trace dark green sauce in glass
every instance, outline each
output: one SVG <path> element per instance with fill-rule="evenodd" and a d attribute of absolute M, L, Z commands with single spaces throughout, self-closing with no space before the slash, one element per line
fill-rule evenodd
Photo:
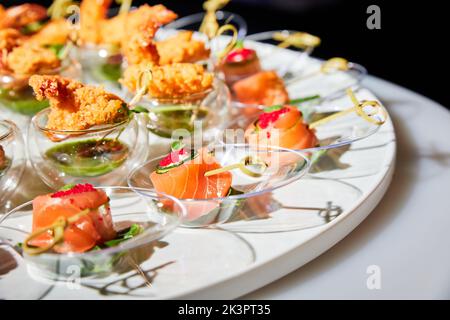
<path fill-rule="evenodd" d="M 15 112 L 25 115 L 31 116 L 44 109 L 48 107 L 49 103 L 47 100 L 41 101 L 36 100 L 33 94 L 33 91 L 31 87 L 29 87 L 19 90 L 12 90 L 4 89 L 0 88 L 0 104 L 9 109 Z"/>
<path fill-rule="evenodd" d="M 183 106 L 173 106 L 167 107 L 168 110 L 172 108 L 175 110 L 173 111 L 163 111 L 165 107 L 156 107 L 155 110 L 161 109 L 161 111 L 152 112 L 152 109 L 149 110 L 152 114 L 150 117 L 151 119 L 149 127 L 148 127 L 150 131 L 162 137 L 170 138 L 174 130 L 180 129 L 184 129 L 190 132 L 194 132 L 194 120 L 201 121 L 207 117 L 208 113 L 208 109 L 197 109 L 183 110 Z M 190 106 L 185 106 L 188 108 Z M 175 109 L 179 108 L 179 110 Z M 196 113 L 194 116 L 194 112 Z"/>
<path fill-rule="evenodd" d="M 71 176 L 80 177 L 94 177 L 104 175 L 112 171 L 122 165 L 125 161 L 129 153 L 129 149 L 127 145 L 116 139 L 89 139 L 85 140 L 62 143 L 48 150 L 45 154 L 46 158 L 53 162 L 57 166 L 59 170 Z"/>

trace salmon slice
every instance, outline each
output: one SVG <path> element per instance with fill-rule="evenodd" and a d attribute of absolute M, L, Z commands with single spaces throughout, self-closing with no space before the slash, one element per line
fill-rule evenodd
<path fill-rule="evenodd" d="M 116 234 L 114 228 L 109 206 L 109 199 L 104 191 L 95 189 L 89 185 L 79 185 L 67 191 L 61 191 L 51 194 L 36 197 L 33 201 L 33 231 L 50 226 L 60 217 L 69 218 L 77 214 L 86 209 L 90 209 L 89 213 L 81 217 L 66 227 L 63 242 L 54 246 L 54 250 L 60 253 L 75 252 L 83 252 L 88 250 L 96 245 L 115 238 Z M 48 232 L 37 237 L 31 240 L 28 244 L 39 247 L 48 245 L 52 240 L 52 235 Z"/>
<path fill-rule="evenodd" d="M 300 111 L 296 108 L 291 106 L 287 106 L 282 109 L 264 114 L 264 116 L 260 116 L 258 122 L 253 122 L 246 130 L 245 137 L 249 144 L 255 145 L 276 146 L 291 149 L 305 149 L 314 147 L 318 144 L 318 140 L 313 130 L 309 129 L 308 125 L 304 123 Z"/>
<path fill-rule="evenodd" d="M 205 152 L 201 151 L 199 157 L 185 162 L 177 167 L 171 169 L 165 173 L 160 173 L 154 172 L 149 176 L 156 190 L 173 196 L 182 199 L 204 199 L 222 197 L 227 194 L 231 186 L 231 172 L 226 172 L 208 177 L 203 176 L 206 172 L 214 169 L 221 168 L 219 164 Z"/>
<path fill-rule="evenodd" d="M 251 76 L 235 82 L 232 88 L 237 100 L 246 104 L 253 104 L 269 106 L 288 103 L 289 97 L 282 79 L 273 71 L 261 71 Z"/>

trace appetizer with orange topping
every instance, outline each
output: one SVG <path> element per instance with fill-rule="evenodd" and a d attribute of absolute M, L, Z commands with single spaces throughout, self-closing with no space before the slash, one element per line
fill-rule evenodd
<path fill-rule="evenodd" d="M 275 71 L 261 71 L 246 78 L 239 80 L 233 84 L 232 88 L 237 100 L 242 103 L 253 105 L 260 105 L 269 106 L 287 103 L 289 101 L 289 97 L 283 81 L 276 73 Z"/>
<path fill-rule="evenodd" d="M 282 106 L 267 108 L 266 111 L 259 115 L 258 119 L 248 126 L 245 132 L 245 137 L 248 143 L 252 145 L 273 146 L 299 150 L 316 147 L 318 143 L 314 130 L 309 129 L 308 125 L 304 123 L 301 112 L 295 107 L 287 105 Z"/>

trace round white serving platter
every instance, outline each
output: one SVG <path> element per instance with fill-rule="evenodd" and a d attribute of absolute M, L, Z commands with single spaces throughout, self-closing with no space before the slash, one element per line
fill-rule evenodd
<path fill-rule="evenodd" d="M 155 244 L 153 256 L 141 265 L 146 277 L 135 271 L 102 279 L 75 281 L 68 283 L 47 283 L 42 280 L 28 277 L 24 263 L 19 261 L 19 267 L 9 272 L 19 274 L 13 277 L 9 274 L 0 276 L 0 297 L 21 299 L 161 299 L 176 298 L 199 299 L 225 299 L 236 298 L 263 286 L 295 270 L 329 249 L 349 233 L 368 216 L 382 198 L 388 187 L 394 171 L 396 140 L 392 123 L 389 118 L 386 123 L 372 136 L 336 151 L 338 155 L 339 169 L 329 168 L 325 171 L 309 175 L 304 179 L 276 191 L 273 196 L 278 202 L 290 207 L 326 207 L 329 202 L 341 209 L 340 215 L 330 221 L 321 221 L 317 210 L 284 210 L 274 212 L 271 219 L 226 224 L 214 229 L 187 229 L 179 228 Z M 14 202 L 48 191 L 30 175 L 34 173 L 29 169 Z M 360 100 L 375 100 L 375 96 L 367 89 L 360 89 L 355 93 Z M 352 106 L 347 97 L 343 97 L 332 102 L 338 109 Z M 286 57 L 296 54 L 289 50 L 276 51 Z M 151 140 L 161 147 L 165 141 L 152 136 Z M 316 67 L 319 62 L 310 58 L 310 67 Z M 290 92 L 292 99 L 300 95 Z M 14 283 L 5 280 L 15 278 Z M 155 156 L 155 149 L 150 156 Z M 298 87 L 291 90 L 298 91 Z"/>

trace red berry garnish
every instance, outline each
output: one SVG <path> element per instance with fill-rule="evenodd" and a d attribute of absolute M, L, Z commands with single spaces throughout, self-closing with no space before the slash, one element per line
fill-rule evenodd
<path fill-rule="evenodd" d="M 258 125 L 261 129 L 265 129 L 266 128 L 272 123 L 276 122 L 282 114 L 289 112 L 288 108 L 285 107 L 274 111 L 262 113 L 259 117 L 258 121 Z"/>
<path fill-rule="evenodd" d="M 183 149 L 178 150 L 174 151 L 173 151 L 170 153 L 159 162 L 159 166 L 162 167 L 163 167 L 176 163 L 180 162 L 180 156 L 187 154 L 185 153 L 187 152 Z"/>
<path fill-rule="evenodd" d="M 256 51 L 252 49 L 244 48 L 236 48 L 230 52 L 226 58 L 226 62 L 229 63 L 238 63 L 253 60 L 256 56 Z"/>

